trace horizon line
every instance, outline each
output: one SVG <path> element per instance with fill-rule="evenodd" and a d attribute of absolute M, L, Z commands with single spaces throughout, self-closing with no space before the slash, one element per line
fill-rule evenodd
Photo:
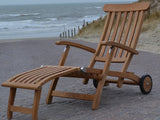
<path fill-rule="evenodd" d="M 92 3 L 110 3 L 108 4 L 113 3 L 132 3 L 137 1 L 138 0 L 128 1 L 130 0 L 126 1 L 121 1 L 117 0 L 117 1 L 112 2 L 114 1 L 110 2 L 112 1 L 101 1 L 87 2 L 66 2 L 60 3 L 62 2 L 56 3 L 32 3 L 28 4 L 30 3 L 26 3 L 20 4 L 22 3 L 18 4 L 0 4 L 0 6 L 10 6 L 23 5 L 47 5 L 51 4 L 49 5 L 58 4 L 79 4 Z"/>

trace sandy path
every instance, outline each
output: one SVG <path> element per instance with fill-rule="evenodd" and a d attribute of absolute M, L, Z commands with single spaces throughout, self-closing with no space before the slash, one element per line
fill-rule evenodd
<path fill-rule="evenodd" d="M 127 120 L 131 119 L 138 120 L 156 120 L 160 119 L 160 91 L 160 86 L 159 88 L 160 80 L 160 55 L 146 52 L 140 52 L 140 54 L 134 57 L 130 66 L 128 70 L 136 73 L 136 74 L 141 76 L 145 73 L 151 73 L 154 83 L 153 89 L 150 95 L 145 96 L 141 94 L 138 86 L 128 86 L 124 85 L 121 89 L 117 88 L 114 84 L 104 88 L 100 105 L 98 110 L 92 112 L 91 107 L 92 103 L 90 101 L 74 100 L 73 99 L 57 98 L 54 99 L 53 104 L 47 106 L 45 103 L 46 96 L 49 88 L 50 82 L 43 86 L 43 90 L 40 103 L 39 114 L 39 120 Z M 0 83 L 1 83 L 9 78 L 14 75 L 27 70 L 32 69 L 41 65 L 57 65 L 64 46 L 54 46 L 55 39 L 49 39 L 47 40 L 34 40 L 26 41 L 12 42 L 0 43 L 0 67 L 1 65 L 0 74 Z M 88 85 L 83 85 L 81 79 L 75 79 L 65 78 L 61 80 L 60 79 L 57 90 L 71 91 L 91 94 L 95 92 L 95 89 L 92 84 L 91 80 Z M 66 63 L 67 65 L 80 66 L 87 66 L 91 58 L 92 54 L 75 48 L 72 48 Z M 33 95 L 33 91 L 22 90 L 18 90 L 16 102 L 16 105 L 32 106 Z M 7 101 L 8 101 L 9 88 L 5 88 L 0 86 L 0 120 L 6 120 Z M 31 116 L 30 115 L 14 113 L 14 120 L 30 120 Z M 96 48 L 96 43 L 89 43 L 81 41 L 75 41 Z M 118 66 L 113 65 L 113 69 Z"/>

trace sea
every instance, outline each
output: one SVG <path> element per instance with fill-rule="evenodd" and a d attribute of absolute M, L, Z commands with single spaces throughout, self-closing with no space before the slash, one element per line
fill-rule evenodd
<path fill-rule="evenodd" d="M 103 12 L 103 7 L 105 3 L 76 3 L 68 4 L 70 3 L 66 4 L 59 4 L 29 5 L 16 5 L 4 6 L 0 6 L 0 39 L 10 39 L 31 38 L 52 37 L 59 37 L 60 33 L 64 31 L 70 30 L 74 28 L 78 29 L 78 25 L 81 29 L 84 20 L 89 23 L 93 21 L 93 20 L 97 20 L 99 17 L 103 17 L 107 14 Z"/>

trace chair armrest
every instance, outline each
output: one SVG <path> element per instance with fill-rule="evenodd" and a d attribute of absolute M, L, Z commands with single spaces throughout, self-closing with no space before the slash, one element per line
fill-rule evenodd
<path fill-rule="evenodd" d="M 68 41 L 56 41 L 55 44 L 58 45 L 66 45 L 76 47 L 87 51 L 93 53 L 95 53 L 96 50 L 90 47 L 76 43 Z"/>
<path fill-rule="evenodd" d="M 138 51 L 134 49 L 119 43 L 114 42 L 110 41 L 104 42 L 105 41 L 101 42 L 101 45 L 106 45 L 120 48 L 129 52 L 133 54 L 138 54 Z"/>

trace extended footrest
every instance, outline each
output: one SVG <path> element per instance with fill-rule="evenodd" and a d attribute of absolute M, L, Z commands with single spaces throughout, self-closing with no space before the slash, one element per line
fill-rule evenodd
<path fill-rule="evenodd" d="M 59 66 L 45 66 L 43 67 L 42 67 L 29 71 L 19 74 L 15 76 L 7 81 L 2 83 L 2 86 L 7 87 L 19 88 L 30 89 L 35 89 L 35 90 L 40 88 L 42 85 L 51 80 L 55 78 L 63 76 L 76 71 L 79 71 L 80 68 L 78 67 Z"/>
<path fill-rule="evenodd" d="M 2 83 L 2 86 L 6 87 L 10 87 L 10 92 L 8 104 L 8 119 L 11 119 L 12 117 L 12 113 L 14 112 L 18 112 L 22 113 L 31 114 L 32 116 L 32 120 L 37 120 L 38 118 L 38 110 L 41 93 L 42 85 L 49 81 L 62 76 L 69 74 L 73 72 L 79 71 L 80 68 L 78 67 L 59 66 L 45 66 L 33 70 L 22 73 L 15 76 L 7 81 Z M 17 88 L 30 89 L 31 89 L 35 90 L 34 99 L 32 108 L 28 108 L 24 107 L 14 106 L 14 102 L 16 94 L 16 90 Z"/>

